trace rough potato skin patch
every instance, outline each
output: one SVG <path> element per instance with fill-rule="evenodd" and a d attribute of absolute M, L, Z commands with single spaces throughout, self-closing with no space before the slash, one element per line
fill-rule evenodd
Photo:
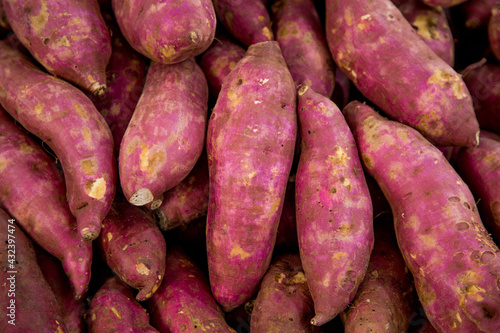
<path fill-rule="evenodd" d="M 224 310 L 231 310 L 247 301 L 256 290 L 270 263 L 295 146 L 297 128 L 296 111 L 296 93 L 292 77 L 286 66 L 277 42 L 263 42 L 251 45 L 247 52 L 223 82 L 222 88 L 209 122 L 207 138 L 207 148 L 210 180 L 207 225 L 207 247 L 210 281 L 213 294 Z"/>
<path fill-rule="evenodd" d="M 415 130 L 398 122 L 385 119 L 368 106 L 355 101 L 347 105 L 343 112 L 356 140 L 360 153 L 369 157 L 371 165 L 366 171 L 375 178 L 391 206 L 398 244 L 407 265 L 414 277 L 417 293 L 429 320 L 438 331 L 487 332 L 500 332 L 500 251 L 484 228 L 477 211 L 474 198 L 469 189 L 440 151 L 427 141 Z M 403 167 L 390 178 L 387 166 L 399 162 Z M 407 131 L 406 140 L 396 133 L 400 131 Z"/>

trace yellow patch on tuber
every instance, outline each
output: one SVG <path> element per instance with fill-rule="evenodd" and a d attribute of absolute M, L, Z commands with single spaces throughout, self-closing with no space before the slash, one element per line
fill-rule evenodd
<path fill-rule="evenodd" d="M 35 33 L 35 34 L 39 34 L 44 28 L 46 24 L 48 21 L 49 14 L 47 8 L 47 1 L 42 1 L 41 6 L 41 8 L 39 14 L 30 18 L 31 26 L 31 30 L 32 28 Z"/>
<path fill-rule="evenodd" d="M 231 258 L 236 256 L 240 256 L 241 259 L 245 259 L 251 256 L 252 255 L 242 249 L 239 245 L 237 245 L 231 250 L 230 255 Z"/>
<path fill-rule="evenodd" d="M 106 192 L 106 181 L 102 177 L 97 179 L 96 180 L 87 182 L 86 187 L 87 194 L 91 197 L 98 200 L 102 199 Z"/>
<path fill-rule="evenodd" d="M 135 265 L 136 271 L 140 273 L 142 275 L 149 275 L 150 273 L 150 269 L 147 268 L 144 263 L 141 262 L 141 263 Z"/>

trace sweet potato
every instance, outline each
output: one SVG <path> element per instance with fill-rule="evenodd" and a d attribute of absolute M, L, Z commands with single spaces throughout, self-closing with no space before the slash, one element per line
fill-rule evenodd
<path fill-rule="evenodd" d="M 418 35 L 401 13 L 390 0 L 326 0 L 326 32 L 330 50 L 337 64 L 358 88 L 360 92 L 377 105 L 389 116 L 419 130 L 424 136 L 437 145 L 473 146 L 478 144 L 479 127 L 474 115 L 471 97 L 464 83 L 458 74 L 432 51 Z"/>
<path fill-rule="evenodd" d="M 5 33 L 11 30 L 10 23 L 9 25 L 8 20 L 6 16 L 5 11 L 3 7 L 3 3 L 4 2 L 0 1 L 0 35 L 3 33 Z"/>
<path fill-rule="evenodd" d="M 106 86 L 106 79 L 105 72 L 111 53 L 111 45 L 109 33 L 101 15 L 97 0 L 77 1 L 10 0 L 3 2 L 5 11 L 11 27 L 21 42 L 30 52 L 37 61 L 44 66 L 47 71 L 68 81 L 96 95 L 104 93 Z"/>
<path fill-rule="evenodd" d="M 246 302 L 257 289 L 260 281 L 269 267 L 274 246 L 288 178 L 292 164 L 297 130 L 295 85 L 280 51 L 278 43 L 271 41 L 251 45 L 245 55 L 225 79 L 209 122 L 207 137 L 207 148 L 209 168 L 209 201 L 207 221 L 207 249 L 211 288 L 215 298 L 226 312 Z"/>
<path fill-rule="evenodd" d="M 149 215 L 138 208 L 120 199 L 117 199 L 108 215 L 103 222 L 102 234 L 99 238 L 99 243 L 106 262 L 116 275 L 129 286 L 140 290 L 135 299 L 142 301 L 149 299 L 159 287 L 164 276 L 165 267 L 166 244 L 163 235 Z"/>
<path fill-rule="evenodd" d="M 55 332 L 62 333 L 67 331 L 54 294 L 44 277 L 37 263 L 34 249 L 31 242 L 14 221 L 0 207 L 0 225 L 3 231 L 0 252 L 0 262 L 2 270 L 1 276 L 3 289 L 0 294 L 0 305 L 4 312 L 3 318 L 0 322 L 0 332 L 33 332 L 35 327 L 40 332 Z"/>
<path fill-rule="evenodd" d="M 213 0 L 213 5 L 219 21 L 235 38 L 247 46 L 257 43 L 267 41 L 272 41 L 274 37 L 271 27 L 271 21 L 266 6 L 266 0 L 260 0 L 251 1 L 243 0 Z"/>
<path fill-rule="evenodd" d="M 373 244 L 373 220 L 371 200 L 354 139 L 340 111 L 335 104 L 305 85 L 298 90 L 298 112 L 301 140 L 301 153 L 296 178 L 296 215 L 298 239 L 301 259 L 314 304 L 315 315 L 311 323 L 319 326 L 329 321 L 346 308 L 353 299 L 366 271 Z"/>
<path fill-rule="evenodd" d="M 423 3 L 430 6 L 441 6 L 439 7 L 447 8 L 455 6 L 467 1 L 468 0 L 419 0 Z"/>
<path fill-rule="evenodd" d="M 488 23 L 491 16 L 491 11 L 495 4 L 496 4 L 497 0 L 469 0 L 462 4 L 461 8 L 462 7 L 464 11 L 466 16 L 465 21 L 465 26 L 470 29 L 473 29 L 481 27 L 487 27 Z"/>
<path fill-rule="evenodd" d="M 321 24 L 320 19 L 313 0 L 279 0 L 274 2 L 272 9 L 272 13 L 273 29 L 276 39 L 279 43 L 285 60 L 296 85 L 306 85 L 311 87 L 315 91 L 323 95 L 328 97 L 332 96 L 335 82 L 334 76 L 335 72 L 334 63 L 324 35 L 324 30 Z"/>
<path fill-rule="evenodd" d="M 157 62 L 168 64 L 178 63 L 200 54 L 208 48 L 214 39 L 216 23 L 216 18 L 212 1 L 208 0 L 165 1 L 137 0 L 112 0 L 113 9 L 116 19 L 125 38 L 136 51 Z"/>
<path fill-rule="evenodd" d="M 43 149 L 32 140 L 24 130 L 17 126 L 0 106 L 0 204 L 16 219 L 18 223 L 31 238 L 47 251 L 62 261 L 64 269 L 70 280 L 74 295 L 79 298 L 84 294 L 87 289 L 90 278 L 90 268 L 92 261 L 92 251 L 91 244 L 82 240 L 77 231 L 76 220 L 70 211 L 65 197 L 66 189 L 63 177 L 52 160 Z"/>
<path fill-rule="evenodd" d="M 482 131 L 480 137 L 480 143 L 477 147 L 460 149 L 457 158 L 459 173 L 470 188 L 478 204 L 479 212 L 484 223 L 488 231 L 492 234 L 495 239 L 500 241 L 500 142 L 490 138 Z"/>
<path fill-rule="evenodd" d="M 335 82 L 333 94 L 331 98 L 334 103 L 340 108 L 344 106 L 349 102 L 350 98 L 351 86 L 351 82 L 347 76 L 337 67 L 335 69 Z"/>
<path fill-rule="evenodd" d="M 120 148 L 119 167 L 121 186 L 128 201 L 133 204 L 139 206 L 150 204 L 152 210 L 161 206 L 163 193 L 181 182 L 189 173 L 202 153 L 204 142 L 207 119 L 208 86 L 202 71 L 192 58 L 170 66 L 154 61 L 149 68 L 144 89 L 122 141 Z"/>
<path fill-rule="evenodd" d="M 122 282 L 116 277 L 112 277 L 102 286 L 92 299 L 87 317 L 88 329 L 90 333 L 135 332 L 155 333 L 159 332 L 149 324 L 149 317 L 145 309 L 134 299 L 132 291 Z"/>
<path fill-rule="evenodd" d="M 276 258 L 263 279 L 252 312 L 250 328 L 253 333 L 266 333 L 270 332 L 277 333 L 296 333 L 317 332 L 319 328 L 310 324 L 310 320 L 314 316 L 313 303 L 308 287 L 306 278 L 302 266 L 299 255 L 288 254 Z"/>
<path fill-rule="evenodd" d="M 288 252 L 290 253 L 298 250 L 298 244 L 296 223 L 295 202 L 295 174 L 289 177 L 284 199 L 282 212 L 279 223 L 275 247 L 274 252 Z"/>
<path fill-rule="evenodd" d="M 148 308 L 153 326 L 162 332 L 169 332 L 173 333 L 184 332 L 235 332 L 226 324 L 223 313 L 215 301 L 210 291 L 209 284 L 205 277 L 190 259 L 178 248 L 173 248 L 167 253 L 165 278 L 159 289 L 153 296 L 148 303 Z"/>
<path fill-rule="evenodd" d="M 488 37 L 491 50 L 497 60 L 500 60 L 500 3 L 497 2 L 493 7 L 491 12 L 491 16 L 488 25 Z"/>
<path fill-rule="evenodd" d="M 368 106 L 357 102 L 352 102 L 344 108 L 344 114 L 354 136 L 367 172 L 374 177 L 391 205 L 398 244 L 407 265 L 414 277 L 417 293 L 429 320 L 438 331 L 475 332 L 500 332 L 500 292 L 498 288 L 498 280 L 500 276 L 500 251 L 482 225 L 473 197 L 469 189 L 437 148 L 432 145 L 413 129 L 398 122 L 385 119 Z"/>

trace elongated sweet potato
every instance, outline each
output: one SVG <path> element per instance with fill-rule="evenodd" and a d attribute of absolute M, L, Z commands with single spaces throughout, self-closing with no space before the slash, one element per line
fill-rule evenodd
<path fill-rule="evenodd" d="M 500 3 L 497 2 L 493 7 L 491 12 L 491 16 L 488 25 L 488 37 L 491 50 L 497 60 L 500 60 Z"/>
<path fill-rule="evenodd" d="M 439 145 L 473 146 L 478 144 L 479 127 L 474 115 L 471 97 L 464 83 L 458 74 L 432 51 L 418 35 L 394 4 L 389 0 L 326 0 L 326 32 L 330 50 L 336 63 L 347 75 L 363 95 L 375 103 L 390 117 L 417 129 L 432 142 Z"/>
<path fill-rule="evenodd" d="M 149 317 L 146 311 L 138 302 L 134 300 L 133 294 L 129 287 L 127 286 L 116 277 L 112 277 L 105 282 L 92 299 L 89 311 L 87 315 L 88 329 L 90 333 L 135 332 L 155 333 L 159 332 L 149 324 Z"/>
<path fill-rule="evenodd" d="M 69 278 L 76 297 L 81 297 L 87 290 L 90 278 L 90 268 L 92 261 L 92 251 L 91 244 L 82 240 L 78 233 L 75 219 L 70 211 L 65 197 L 66 189 L 63 177 L 48 154 L 29 137 L 27 132 L 18 127 L 0 106 L 0 203 L 10 214 L 16 218 L 18 223 L 32 239 L 62 262 L 64 269 Z"/>
<path fill-rule="evenodd" d="M 117 21 L 124 36 L 134 49 L 152 60 L 166 64 L 172 64 L 180 62 L 200 54 L 208 48 L 214 39 L 216 23 L 216 18 L 212 1 L 208 0 L 165 1 L 137 0 L 112 0 L 113 10 Z"/>
<path fill-rule="evenodd" d="M 207 249 L 211 288 L 215 298 L 226 312 L 246 302 L 256 290 L 270 263 L 283 203 L 288 178 L 292 164 L 297 130 L 295 85 L 279 49 L 278 43 L 270 41 L 253 44 L 224 81 L 220 93 L 209 122 L 207 137 L 207 148 L 210 180 L 207 225 Z M 240 201 L 236 206 L 234 199 Z"/>
<path fill-rule="evenodd" d="M 500 291 L 497 286 L 500 275 L 500 251 L 482 225 L 473 197 L 469 189 L 440 152 L 415 130 L 403 124 L 385 119 L 368 106 L 357 102 L 352 102 L 344 108 L 344 114 L 356 140 L 366 171 L 375 178 L 391 205 L 398 244 L 407 265 L 414 277 L 417 293 L 429 320 L 438 331 L 475 332 L 500 332 Z"/>
<path fill-rule="evenodd" d="M 218 19 L 231 34 L 242 43 L 248 46 L 257 43 L 267 41 L 272 41 L 274 37 L 271 27 L 271 21 L 266 6 L 266 0 L 260 0 L 250 1 L 242 0 L 213 0 L 214 8 Z"/>
<path fill-rule="evenodd" d="M 371 200 L 354 139 L 340 111 L 335 104 L 305 85 L 298 90 L 298 112 L 301 140 L 301 152 L 296 179 L 296 210 L 297 230 L 301 260 L 314 303 L 315 317 L 310 321 L 314 325 L 323 325 L 345 309 L 355 296 L 357 289 L 365 274 L 373 244 L 372 207 Z"/>
<path fill-rule="evenodd" d="M 111 53 L 111 45 L 109 33 L 101 15 L 97 0 L 76 1 L 16 0 L 8 0 L 3 2 L 5 11 L 11 27 L 21 42 L 40 63 L 52 74 L 61 77 L 94 94 L 101 95 L 106 87 L 106 79 L 105 72 Z"/>
<path fill-rule="evenodd" d="M 226 324 L 223 313 L 215 301 L 210 291 L 208 282 L 202 273 L 189 258 L 178 248 L 173 248 L 167 253 L 165 277 L 160 287 L 148 303 L 148 309 L 150 313 L 153 326 L 162 332 L 169 332 L 173 333 L 184 332 L 235 332 Z"/>
<path fill-rule="evenodd" d="M 473 29 L 481 27 L 487 27 L 488 23 L 491 16 L 491 11 L 495 4 L 496 4 L 497 0 L 469 0 L 461 5 L 466 14 L 465 26 L 470 29 Z"/>
<path fill-rule="evenodd" d="M 166 242 L 161 232 L 148 214 L 124 201 L 117 199 L 108 215 L 103 222 L 103 230 L 99 242 L 105 259 L 111 269 L 128 285 L 140 290 L 135 299 L 142 301 L 149 299 L 159 287 L 164 276 L 165 268 Z"/>
<path fill-rule="evenodd" d="M 0 293 L 0 305 L 4 312 L 0 325 L 0 332 L 33 332 L 35 327 L 42 332 L 55 332 L 62 333 L 67 331 L 54 294 L 44 277 L 37 263 L 34 249 L 31 242 L 14 221 L 0 207 L 0 225 L 3 231 L 0 250 L 1 275 L 3 288 Z"/>
<path fill-rule="evenodd" d="M 335 72 L 334 63 L 324 35 L 324 30 L 321 24 L 320 19 L 313 0 L 279 0 L 274 2 L 272 9 L 273 30 L 276 39 L 279 43 L 285 60 L 289 68 L 296 85 L 306 85 L 311 87 L 315 91 L 328 97 L 332 96 L 335 82 L 334 76 Z"/>
<path fill-rule="evenodd" d="M 131 203 L 138 206 L 151 204 L 151 209 L 156 209 L 161 205 L 163 193 L 181 182 L 190 172 L 202 153 L 204 142 L 207 119 L 208 86 L 202 71 L 192 58 L 180 63 L 169 65 L 153 62 L 149 68 L 144 89 L 122 141 L 119 159 L 119 169 L 121 185 L 126 198 Z"/>
<path fill-rule="evenodd" d="M 270 332 L 281 333 L 297 333 L 318 332 L 318 327 L 311 325 L 310 320 L 314 316 L 313 303 L 301 263 L 299 254 L 279 256 L 270 267 L 263 279 L 252 312 L 250 328 L 253 333 L 266 333 Z"/>
<path fill-rule="evenodd" d="M 113 141 L 111 133 L 105 121 L 85 94 L 70 84 L 41 71 L 24 55 L 10 46 L 4 39 L 0 45 L 0 104 L 22 125 L 29 131 L 40 138 L 55 152 L 63 167 L 67 191 L 67 197 L 72 214 L 77 218 L 78 232 L 84 240 L 96 239 L 100 231 L 101 223 L 109 210 L 115 193 L 116 183 L 116 168 L 113 156 Z"/>

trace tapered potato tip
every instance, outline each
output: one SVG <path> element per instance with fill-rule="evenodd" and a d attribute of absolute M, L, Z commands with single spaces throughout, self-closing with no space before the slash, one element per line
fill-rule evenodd
<path fill-rule="evenodd" d="M 85 241 L 92 241 L 98 237 L 100 233 L 101 227 L 101 221 L 97 220 L 95 216 L 92 216 L 92 213 L 87 215 L 82 215 L 77 218 L 77 225 L 78 231 L 81 237 Z"/>
<path fill-rule="evenodd" d="M 309 90 L 309 86 L 305 85 L 304 86 L 300 85 L 299 87 L 298 85 L 298 96 L 302 96 Z"/>
<path fill-rule="evenodd" d="M 154 197 L 152 193 L 149 189 L 145 188 L 141 188 L 131 196 L 131 197 L 128 201 L 132 204 L 136 206 L 142 206 L 147 204 L 153 201 Z"/>
<path fill-rule="evenodd" d="M 104 96 L 107 87 L 105 86 L 107 85 L 97 82 L 95 82 L 90 86 L 89 91 L 92 93 L 96 96 L 100 97 Z"/>

